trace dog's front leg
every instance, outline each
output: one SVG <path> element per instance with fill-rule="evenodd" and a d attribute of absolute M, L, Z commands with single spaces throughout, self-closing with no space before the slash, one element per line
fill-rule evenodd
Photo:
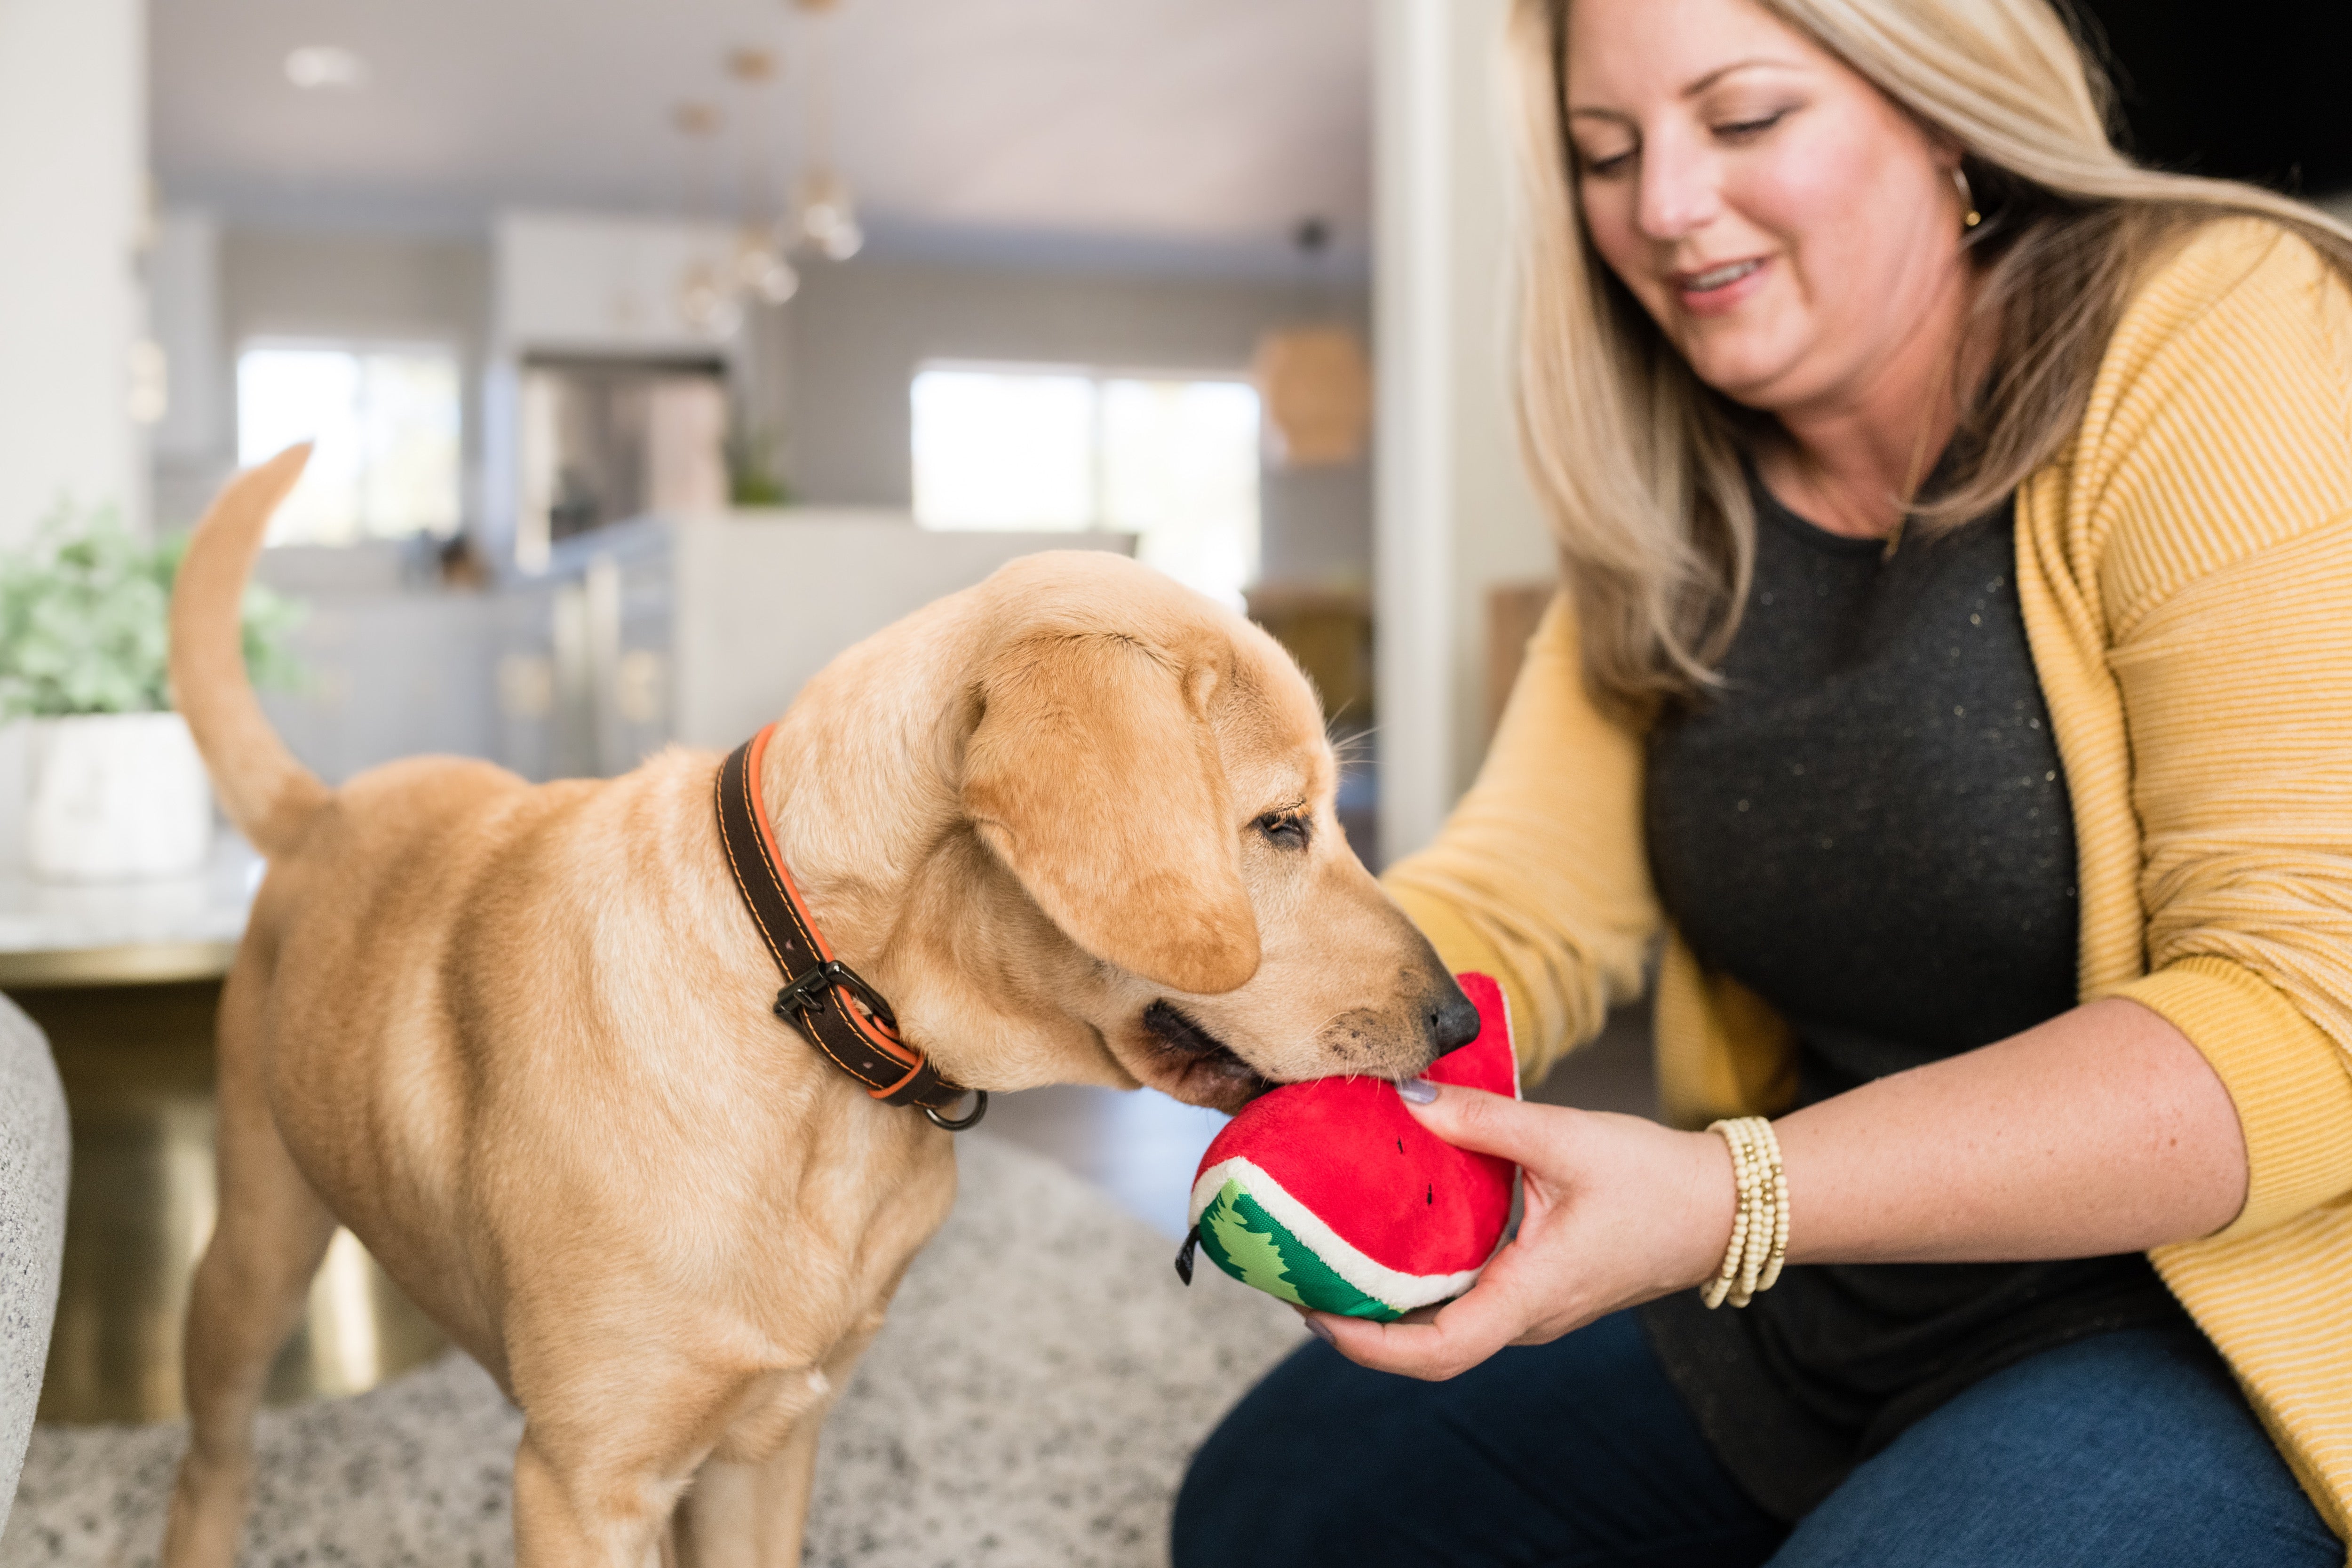
<path fill-rule="evenodd" d="M 820 1408 L 801 1418 L 778 1450 L 758 1462 L 730 1461 L 714 1457 L 704 1463 L 678 1510 L 676 1539 L 678 1568 L 796 1568 L 801 1562 L 818 1436 L 824 1413 Z"/>
<path fill-rule="evenodd" d="M 561 1467 L 549 1454 L 550 1445 L 528 1426 L 517 1454 L 514 1476 L 514 1528 L 517 1568 L 659 1568 L 669 1557 L 665 1540 L 668 1518 L 685 1481 L 641 1473 L 591 1471 L 584 1466 Z"/>
<path fill-rule="evenodd" d="M 703 1464 L 678 1510 L 678 1568 L 799 1568 L 808 1519 L 822 1423 L 880 1326 L 878 1315 L 835 1348 L 804 1384 L 814 1399 L 796 1415 L 780 1445 L 759 1458 L 727 1458 L 728 1443 Z"/>

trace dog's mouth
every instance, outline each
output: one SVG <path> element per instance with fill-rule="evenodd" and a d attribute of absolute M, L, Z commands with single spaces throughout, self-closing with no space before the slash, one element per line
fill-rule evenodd
<path fill-rule="evenodd" d="M 1154 1086 L 1186 1102 L 1233 1111 L 1276 1086 L 1217 1037 L 1163 998 L 1151 1003 L 1142 1014 L 1141 1024 L 1151 1043 Z"/>

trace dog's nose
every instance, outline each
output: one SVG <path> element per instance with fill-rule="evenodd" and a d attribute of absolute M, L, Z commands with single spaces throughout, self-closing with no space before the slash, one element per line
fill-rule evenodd
<path fill-rule="evenodd" d="M 1449 983 L 1443 994 L 1425 1004 L 1424 1021 L 1437 1053 L 1442 1055 L 1471 1042 L 1480 1034 L 1481 1020 L 1477 1010 L 1458 987 Z"/>

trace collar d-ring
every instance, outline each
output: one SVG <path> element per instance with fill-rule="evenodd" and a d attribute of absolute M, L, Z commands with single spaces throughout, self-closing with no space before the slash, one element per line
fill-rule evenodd
<path fill-rule="evenodd" d="M 989 1104 L 989 1096 L 986 1090 L 976 1089 L 971 1091 L 972 1104 L 971 1110 L 963 1117 L 952 1119 L 942 1115 L 940 1110 L 929 1105 L 920 1105 L 921 1113 L 935 1125 L 950 1132 L 965 1131 L 978 1124 L 985 1116 Z"/>

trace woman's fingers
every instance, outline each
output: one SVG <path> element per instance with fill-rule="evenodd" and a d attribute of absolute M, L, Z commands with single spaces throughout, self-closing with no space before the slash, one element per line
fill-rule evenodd
<path fill-rule="evenodd" d="M 1449 1144 L 1506 1158 L 1522 1165 L 1541 1167 L 1553 1162 L 1562 1132 L 1559 1108 L 1539 1106 L 1484 1090 L 1420 1080 L 1423 1087 L 1435 1093 L 1423 1103 L 1401 1094 L 1407 1107 L 1423 1125 Z"/>
<path fill-rule="evenodd" d="M 1310 1318 L 1310 1325 L 1349 1359 L 1372 1369 L 1433 1381 L 1448 1379 L 1477 1364 L 1520 1338 L 1528 1329 L 1525 1302 L 1507 1281 L 1482 1282 L 1472 1290 L 1439 1310 L 1431 1321 L 1380 1323 L 1318 1313 Z"/>

